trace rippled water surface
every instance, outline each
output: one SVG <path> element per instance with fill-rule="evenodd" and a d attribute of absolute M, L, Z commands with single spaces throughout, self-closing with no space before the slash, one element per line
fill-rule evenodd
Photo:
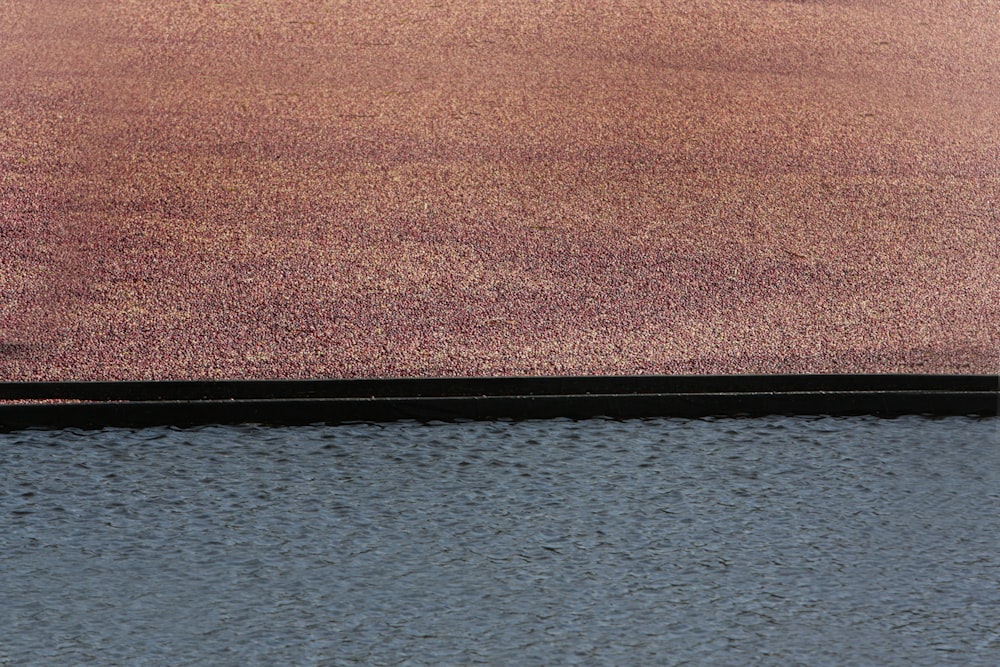
<path fill-rule="evenodd" d="M 1000 665 L 1000 458 L 997 419 L 775 418 L 761 419 L 507 422 L 327 426 L 24 432 L 0 435 L 0 665 L 13 665 L 684 664 L 788 664 Z"/>

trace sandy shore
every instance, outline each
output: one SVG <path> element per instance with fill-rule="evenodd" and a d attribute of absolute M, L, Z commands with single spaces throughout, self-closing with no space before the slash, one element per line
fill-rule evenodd
<path fill-rule="evenodd" d="M 993 0 L 573 2 L 447 0 L 351 2 L 71 2 L 28 0 L 0 7 L 0 380 L 567 374 L 886 372 L 996 373 L 1000 368 L 1000 28 Z"/>

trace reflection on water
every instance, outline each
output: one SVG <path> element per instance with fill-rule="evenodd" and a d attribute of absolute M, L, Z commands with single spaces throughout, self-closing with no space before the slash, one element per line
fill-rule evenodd
<path fill-rule="evenodd" d="M 0 435 L 0 585 L 0 664 L 258 665 L 443 664 L 801 664 L 1000 665 L 1000 471 L 996 419 L 774 418 L 759 419 L 507 422 L 322 426 L 297 428 L 213 427 L 190 430 L 31 431 Z"/>

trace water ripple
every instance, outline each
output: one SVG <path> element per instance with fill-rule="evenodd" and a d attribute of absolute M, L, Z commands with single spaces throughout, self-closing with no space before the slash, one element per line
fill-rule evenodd
<path fill-rule="evenodd" d="M 762 419 L 417 423 L 274 428 L 252 426 L 182 429 L 27 431 L 0 435 L 0 578 L 6 603 L 0 609 L 0 664 L 258 665 L 439 664 L 807 664 L 994 665 L 1000 663 L 1000 497 L 997 419 L 779 418 Z"/>

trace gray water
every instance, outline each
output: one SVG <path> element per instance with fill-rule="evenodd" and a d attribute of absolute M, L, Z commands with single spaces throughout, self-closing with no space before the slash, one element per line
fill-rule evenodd
<path fill-rule="evenodd" d="M 93 431 L 27 431 L 0 436 L 0 665 L 567 665 L 681 664 L 718 665 L 996 665 L 1000 663 L 1000 464 L 997 419 L 774 418 L 760 419 L 499 422 L 266 428 L 257 426 Z"/>

